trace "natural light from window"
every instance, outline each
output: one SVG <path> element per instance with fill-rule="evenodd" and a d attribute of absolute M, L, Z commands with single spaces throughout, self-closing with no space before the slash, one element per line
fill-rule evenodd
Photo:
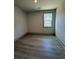
<path fill-rule="evenodd" d="M 52 13 L 44 13 L 44 27 L 52 27 Z"/>

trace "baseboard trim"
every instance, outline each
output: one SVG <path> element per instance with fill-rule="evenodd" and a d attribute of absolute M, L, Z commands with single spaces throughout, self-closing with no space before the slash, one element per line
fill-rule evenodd
<path fill-rule="evenodd" d="M 17 42 L 17 40 L 21 39 L 28 35 L 51 35 L 55 36 L 55 34 L 51 33 L 50 34 L 46 33 L 28 33 L 30 32 L 26 33 L 20 37 L 14 40 L 14 42 Z"/>
<path fill-rule="evenodd" d="M 55 36 L 55 34 L 51 33 L 50 34 L 46 33 L 27 33 L 28 35 L 32 34 L 30 35 L 51 35 Z"/>
<path fill-rule="evenodd" d="M 26 32 L 25 34 L 18 38 L 13 41 L 16 42 L 18 40 L 23 38 L 27 35 L 28 35 Z"/>

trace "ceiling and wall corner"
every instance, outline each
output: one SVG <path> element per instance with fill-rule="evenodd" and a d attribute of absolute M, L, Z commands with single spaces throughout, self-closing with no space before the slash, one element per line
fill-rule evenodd
<path fill-rule="evenodd" d="M 30 11 L 41 10 L 52 9 L 56 8 L 64 2 L 64 0 L 38 0 L 38 2 L 36 3 L 34 3 L 34 0 L 15 0 L 14 2 L 17 6 L 26 11 Z"/>

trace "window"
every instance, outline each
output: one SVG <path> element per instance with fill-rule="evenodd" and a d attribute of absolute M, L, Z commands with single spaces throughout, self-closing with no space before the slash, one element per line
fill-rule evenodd
<path fill-rule="evenodd" d="M 52 27 L 53 26 L 52 23 L 53 23 L 52 20 L 52 12 L 45 12 L 44 15 L 44 27 Z"/>

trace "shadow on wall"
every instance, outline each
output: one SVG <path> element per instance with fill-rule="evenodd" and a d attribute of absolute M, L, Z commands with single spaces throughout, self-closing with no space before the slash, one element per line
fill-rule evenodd
<path fill-rule="evenodd" d="M 14 6 L 14 39 L 16 40 L 17 39 L 26 33 L 27 33 L 27 15 L 20 9 L 16 6 Z"/>

